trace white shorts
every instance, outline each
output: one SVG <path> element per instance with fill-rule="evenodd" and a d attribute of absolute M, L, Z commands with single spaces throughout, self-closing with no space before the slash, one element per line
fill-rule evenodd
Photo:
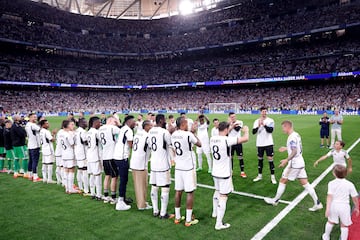
<path fill-rule="evenodd" d="M 282 174 L 282 178 L 288 179 L 290 181 L 294 181 L 296 179 L 306 179 L 308 178 L 307 175 L 305 168 L 298 169 L 296 168 L 290 168 L 290 167 L 288 164 L 287 166 L 284 170 Z"/>
<path fill-rule="evenodd" d="M 226 179 L 219 178 L 213 177 L 215 190 L 219 191 L 219 193 L 225 195 L 229 194 L 234 190 L 233 186 L 232 177 L 230 177 Z"/>
<path fill-rule="evenodd" d="M 202 145 L 201 147 L 197 147 L 196 149 L 196 153 L 198 154 L 202 154 L 202 153 L 206 154 L 210 153 L 210 145 L 208 144 L 202 144 Z"/>
<path fill-rule="evenodd" d="M 87 167 L 87 160 L 79 160 L 81 161 L 77 160 L 76 163 L 77 161 L 77 166 L 78 168 L 82 168 Z"/>
<path fill-rule="evenodd" d="M 61 156 L 56 156 L 55 158 L 56 162 L 56 166 L 61 167 L 63 166 L 63 161 Z"/>
<path fill-rule="evenodd" d="M 43 154 L 42 159 L 42 163 L 45 164 L 50 164 L 54 163 L 54 155 L 50 155 L 44 156 Z"/>
<path fill-rule="evenodd" d="M 337 224 L 339 223 L 339 219 L 342 224 L 346 226 L 350 226 L 352 224 L 351 215 L 350 205 L 345 203 L 334 203 L 334 201 L 331 205 L 328 219 L 329 221 L 334 223 Z"/>
<path fill-rule="evenodd" d="M 72 168 L 76 166 L 75 160 L 64 160 L 63 158 L 63 167 L 66 168 Z"/>
<path fill-rule="evenodd" d="M 187 171 L 175 170 L 175 190 L 178 191 L 192 192 L 197 189 L 196 188 L 197 181 L 196 177 L 196 173 L 195 169 Z"/>
<path fill-rule="evenodd" d="M 101 174 L 102 171 L 101 162 L 99 161 L 95 162 L 88 162 L 87 165 L 87 170 L 88 174 L 97 175 Z"/>
<path fill-rule="evenodd" d="M 152 185 L 159 187 L 163 187 L 168 186 L 171 184 L 170 175 L 170 170 L 162 172 L 157 172 L 151 171 L 150 176 L 149 183 Z"/>

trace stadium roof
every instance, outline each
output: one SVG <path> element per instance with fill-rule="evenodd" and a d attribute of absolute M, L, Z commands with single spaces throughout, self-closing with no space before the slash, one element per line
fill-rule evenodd
<path fill-rule="evenodd" d="M 216 7 L 217 3 L 225 1 L 226 0 L 33 0 L 31 1 L 45 3 L 57 8 L 74 13 L 85 15 L 98 16 L 121 19 L 151 19 L 162 18 L 180 14 L 188 14 L 209 9 Z M 231 0 L 227 0 L 227 2 L 231 2 Z"/>

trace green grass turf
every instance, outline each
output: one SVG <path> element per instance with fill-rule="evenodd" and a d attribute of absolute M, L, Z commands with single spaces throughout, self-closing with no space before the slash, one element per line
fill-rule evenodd
<path fill-rule="evenodd" d="M 234 194 L 230 195 L 224 220 L 232 224 L 230 229 L 219 231 L 214 230 L 215 220 L 210 217 L 212 209 L 212 190 L 201 188 L 196 190 L 194 211 L 196 216 L 200 221 L 198 225 L 188 228 L 181 225 L 174 225 L 172 221 L 155 219 L 151 211 L 139 212 L 134 203 L 131 210 L 124 212 L 115 211 L 114 206 L 95 201 L 78 195 L 66 195 L 60 186 L 35 183 L 20 178 L 14 179 L 9 175 L 0 173 L 0 209 L 1 239 L 175 239 L 249 239 L 282 210 L 286 205 L 281 203 L 276 207 L 266 205 L 262 200 L 245 197 Z M 313 162 L 328 150 L 319 148 L 319 127 L 318 122 L 319 116 L 273 115 L 276 125 L 274 134 L 275 148 L 275 162 L 277 166 L 280 160 L 286 157 L 286 153 L 280 153 L 276 150 L 285 144 L 287 136 L 281 132 L 281 121 L 287 119 L 293 120 L 296 130 L 302 135 L 304 154 L 309 178 L 311 182 L 322 173 L 331 163 L 331 159 L 321 163 L 317 168 L 312 167 Z M 311 199 L 308 195 L 276 228 L 267 235 L 265 239 L 320 239 L 326 220 L 324 216 L 324 210 L 314 213 L 307 210 L 313 204 Z M 255 142 L 255 137 L 251 136 L 250 141 L 244 145 L 244 156 L 247 179 L 240 179 L 238 162 L 234 162 L 234 175 L 233 179 L 235 190 L 247 192 L 265 196 L 274 196 L 277 187 L 270 183 L 268 164 L 264 163 L 264 180 L 255 184 L 251 181 L 257 174 L 257 162 Z M 343 136 L 348 148 L 359 136 L 358 117 L 344 117 Z M 357 146 L 350 154 L 353 159 L 353 172 L 349 177 L 358 187 L 360 171 L 357 161 L 360 157 L 360 146 Z M 304 189 L 296 182 L 290 182 L 282 199 L 291 201 Z M 320 199 L 324 204 L 326 199 L 327 184 L 333 177 L 329 174 L 316 188 Z M 213 185 L 212 177 L 204 171 L 198 174 L 198 183 Z M 251 115 L 237 115 L 251 130 L 253 122 L 258 116 Z M 63 118 L 55 117 L 49 119 L 52 128 L 58 128 Z M 174 202 L 174 192 L 172 184 L 168 212 L 173 212 Z M 127 195 L 135 199 L 131 175 L 129 180 Z M 227 120 L 227 115 L 208 115 L 211 120 L 216 117 L 222 120 Z M 282 169 L 276 168 L 277 180 L 281 175 Z M 339 236 L 339 231 L 335 228 L 333 237 Z M 183 196 L 182 212 L 185 213 L 184 200 Z M 205 169 L 208 169 L 204 158 Z M 194 119 L 197 116 L 189 114 Z"/>

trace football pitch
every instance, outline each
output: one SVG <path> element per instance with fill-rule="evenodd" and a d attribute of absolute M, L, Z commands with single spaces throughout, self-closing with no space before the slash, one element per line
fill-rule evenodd
<path fill-rule="evenodd" d="M 61 186 L 38 183 L 34 183 L 21 178 L 13 179 L 11 175 L 5 174 L 0 174 L 0 209 L 1 239 L 152 239 L 250 239 L 286 207 L 287 203 L 281 203 L 276 207 L 268 205 L 261 199 L 237 194 L 230 194 L 224 220 L 232 225 L 229 229 L 218 231 L 214 229 L 215 219 L 211 218 L 213 190 L 205 186 L 213 186 L 212 178 L 207 172 L 207 163 L 204 157 L 204 170 L 198 174 L 198 183 L 203 185 L 198 186 L 195 195 L 194 214 L 200 221 L 197 225 L 186 228 L 183 224 L 175 225 L 172 220 L 161 220 L 152 216 L 152 210 L 138 211 L 134 202 L 130 211 L 115 211 L 115 206 L 96 201 L 79 195 L 67 195 Z M 313 168 L 314 161 L 329 151 L 325 148 L 319 148 L 319 116 L 287 115 L 269 115 L 276 123 L 274 133 L 275 166 L 278 166 L 280 160 L 286 158 L 286 153 L 279 153 L 277 149 L 286 144 L 287 136 L 282 133 L 280 124 L 285 119 L 294 121 L 295 130 L 302 136 L 303 150 L 309 181 L 312 182 L 328 168 L 332 162 L 330 158 L 320 163 L 317 168 Z M 313 204 L 312 199 L 307 195 L 264 239 L 288 240 L 297 239 L 320 239 L 326 220 L 324 216 L 325 210 L 314 212 L 307 211 Z M 234 162 L 233 180 L 235 191 L 247 193 L 260 196 L 273 197 L 278 185 L 271 185 L 268 163 L 264 160 L 263 180 L 255 183 L 251 180 L 257 176 L 257 160 L 255 143 L 256 137 L 250 133 L 250 141 L 244 144 L 244 151 L 245 169 L 248 179 L 241 179 L 238 160 Z M 345 149 L 349 148 L 360 136 L 359 116 L 344 116 L 343 139 L 346 143 Z M 360 158 L 360 143 L 349 153 L 353 160 L 353 173 L 347 176 L 359 190 L 360 167 L 357 163 Z M 297 181 L 289 182 L 282 200 L 291 202 L 304 190 Z M 315 189 L 325 208 L 327 188 L 328 182 L 334 178 L 330 172 Z M 259 116 L 253 115 L 237 115 L 251 130 L 254 120 Z M 172 183 L 168 210 L 169 214 L 174 212 L 174 188 Z M 48 119 L 52 128 L 59 128 L 61 122 L 64 118 L 54 117 Z M 135 199 L 132 179 L 130 175 L 127 191 L 127 196 Z M 227 120 L 227 115 L 209 114 L 209 119 L 217 118 L 221 120 Z M 331 237 L 335 239 L 339 236 L 339 228 L 335 227 Z M 185 216 L 185 195 L 183 195 L 181 212 Z M 276 167 L 276 176 L 278 181 L 283 170 Z M 187 115 L 195 120 L 196 115 Z M 147 199 L 150 203 L 150 194 Z M 41 164 L 39 170 L 41 176 Z"/>

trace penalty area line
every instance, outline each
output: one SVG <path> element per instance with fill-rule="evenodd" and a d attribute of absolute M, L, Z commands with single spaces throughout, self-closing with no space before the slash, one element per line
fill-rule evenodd
<path fill-rule="evenodd" d="M 305 198 L 308 193 L 305 189 L 301 194 L 300 194 L 288 205 L 274 218 L 262 228 L 259 232 L 255 234 L 251 240 L 260 240 L 264 238 L 271 230 L 275 228 L 282 219 L 285 218 L 288 213 L 292 210 Z M 319 177 L 314 180 L 311 184 L 314 188 L 325 178 L 325 176 L 331 172 L 334 166 L 334 163 L 332 163 Z M 348 149 L 347 151 L 349 152 L 360 142 L 360 138 L 358 138 Z"/>

